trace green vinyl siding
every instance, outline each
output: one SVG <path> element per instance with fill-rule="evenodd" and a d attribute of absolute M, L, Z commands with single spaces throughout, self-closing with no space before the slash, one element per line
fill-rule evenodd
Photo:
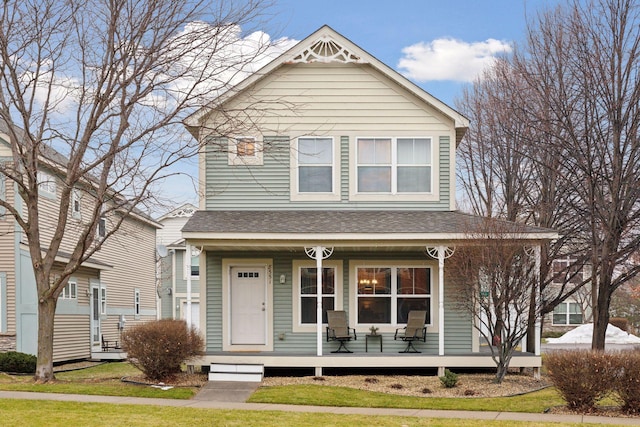
<path fill-rule="evenodd" d="M 444 345 L 446 354 L 468 353 L 472 351 L 473 321 L 469 313 L 458 307 L 454 301 L 456 290 L 451 287 L 447 287 L 445 282 L 444 315 L 444 334 L 445 338 Z M 445 271 L 447 267 L 445 261 Z"/>
<path fill-rule="evenodd" d="M 212 254 L 207 251 L 206 261 L 206 283 L 204 299 L 206 297 L 206 351 L 222 351 L 222 257 L 218 254 Z"/>
<path fill-rule="evenodd" d="M 349 197 L 349 145 L 355 143 L 355 137 L 344 136 L 335 136 L 339 142 L 338 148 L 341 154 L 340 167 L 340 200 L 332 201 L 292 201 L 290 191 L 290 138 L 286 136 L 272 137 L 265 137 L 263 160 L 263 165 L 229 165 L 225 140 L 210 140 L 205 152 L 206 172 L 206 196 L 205 210 L 262 210 L 295 209 L 407 209 L 449 210 L 450 206 L 449 199 L 452 195 L 449 187 L 451 183 L 450 150 L 450 137 L 439 137 L 439 190 L 439 201 L 368 201 L 350 202 Z"/>

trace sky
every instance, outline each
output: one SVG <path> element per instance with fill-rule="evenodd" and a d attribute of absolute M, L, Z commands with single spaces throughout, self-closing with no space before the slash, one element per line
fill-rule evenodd
<path fill-rule="evenodd" d="M 453 107 L 464 89 L 495 56 L 509 52 L 513 44 L 524 41 L 527 20 L 543 10 L 561 4 L 562 0 L 361 0 L 273 0 L 274 4 L 264 22 L 256 27 L 274 39 L 285 39 L 290 43 L 301 40 L 326 24 L 346 37 L 372 55 L 408 78 L 435 97 Z M 166 183 L 166 190 L 170 193 L 176 189 L 175 206 L 185 202 L 198 203 L 194 194 L 184 190 L 189 186 L 184 179 Z M 192 170 L 196 164 L 195 160 L 184 167 Z"/>

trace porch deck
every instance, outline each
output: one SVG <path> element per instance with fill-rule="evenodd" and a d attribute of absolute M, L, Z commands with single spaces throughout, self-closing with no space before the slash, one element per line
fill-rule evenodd
<path fill-rule="evenodd" d="M 379 353 L 374 352 L 332 353 L 320 355 L 306 353 L 262 352 L 208 352 L 198 359 L 190 363 L 194 365 L 227 364 L 259 364 L 267 368 L 315 368 L 317 372 L 323 368 L 438 368 L 441 372 L 446 368 L 493 368 L 495 365 L 489 349 L 482 348 L 478 353 L 450 354 L 441 356 L 427 353 Z M 540 368 L 542 364 L 541 356 L 530 353 L 516 352 L 511 361 L 510 366 L 514 368 Z"/>

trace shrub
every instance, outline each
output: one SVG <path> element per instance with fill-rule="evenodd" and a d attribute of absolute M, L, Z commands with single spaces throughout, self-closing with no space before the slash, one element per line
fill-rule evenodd
<path fill-rule="evenodd" d="M 427 387 L 426 387 L 421 390 L 421 392 L 424 394 L 431 394 L 432 392 L 432 390 Z"/>
<path fill-rule="evenodd" d="M 628 332 L 629 327 L 629 323 L 628 319 L 624 318 L 617 317 L 613 318 L 610 318 L 608 323 L 626 332 Z"/>
<path fill-rule="evenodd" d="M 166 380 L 180 372 L 180 365 L 201 354 L 204 346 L 204 341 L 195 328 L 189 328 L 184 320 L 176 320 L 165 319 L 137 325 L 122 333 L 122 349 L 127 352 L 130 362 L 144 373 L 147 378 L 155 381 Z"/>
<path fill-rule="evenodd" d="M 5 353 L 0 353 L 0 371 L 5 372 L 30 374 L 35 373 L 37 360 L 36 356 L 19 352 L 10 351 Z"/>
<path fill-rule="evenodd" d="M 605 396 L 614 386 L 613 380 L 615 373 L 611 363 L 610 355 L 600 352 L 588 350 L 569 350 L 567 351 L 559 351 L 547 354 L 545 358 L 545 362 L 548 374 L 551 380 L 560 393 L 570 409 L 581 411 L 592 411 L 595 407 L 596 402 Z"/>
<path fill-rule="evenodd" d="M 400 390 L 404 388 L 402 384 L 396 383 L 390 385 L 391 388 L 394 389 Z"/>
<path fill-rule="evenodd" d="M 452 388 L 456 386 L 458 381 L 458 375 L 454 373 L 447 369 L 445 369 L 444 376 L 439 377 L 439 378 L 441 382 L 444 386 L 446 388 Z"/>
<path fill-rule="evenodd" d="M 627 351 L 618 353 L 611 354 L 611 359 L 612 365 L 616 373 L 615 388 L 617 397 L 621 402 L 622 410 L 628 413 L 636 414 L 640 413 L 640 354 L 636 351 Z"/>

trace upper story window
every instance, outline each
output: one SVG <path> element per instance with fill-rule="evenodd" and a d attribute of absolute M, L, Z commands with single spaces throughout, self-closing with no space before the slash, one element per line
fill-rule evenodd
<path fill-rule="evenodd" d="M 301 137 L 296 139 L 293 145 L 292 163 L 291 196 L 292 200 L 312 200 L 316 201 L 340 199 L 339 188 L 339 175 L 338 168 L 339 160 L 334 138 L 330 137 Z"/>
<path fill-rule="evenodd" d="M 80 191 L 76 189 L 73 189 L 72 192 L 71 208 L 72 216 L 73 218 L 80 219 L 81 217 L 81 198 Z"/>
<path fill-rule="evenodd" d="M 357 138 L 357 193 L 385 193 L 390 194 L 413 193 L 431 193 L 432 185 L 431 138 Z"/>
<path fill-rule="evenodd" d="M 333 190 L 333 138 L 298 138 L 298 193 L 331 193 Z"/>
<path fill-rule="evenodd" d="M 262 144 L 253 137 L 239 137 L 237 138 L 230 138 L 228 144 L 228 151 L 229 155 L 228 162 L 229 165 L 263 165 Z"/>
<path fill-rule="evenodd" d="M 107 222 L 106 218 L 103 213 L 98 221 L 97 230 L 97 232 L 98 238 L 102 239 L 102 238 L 106 237 L 107 231 Z"/>
<path fill-rule="evenodd" d="M 56 196 L 56 182 L 54 177 L 50 174 L 46 172 L 42 171 L 38 171 L 37 176 L 39 192 L 50 196 Z"/>

